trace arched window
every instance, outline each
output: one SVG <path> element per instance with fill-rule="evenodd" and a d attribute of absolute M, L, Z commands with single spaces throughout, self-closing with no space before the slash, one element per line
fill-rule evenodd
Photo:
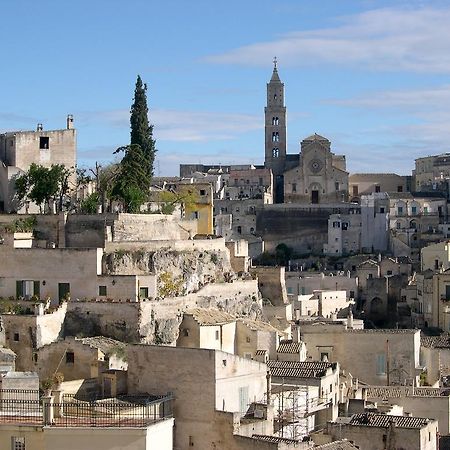
<path fill-rule="evenodd" d="M 279 118 L 277 117 L 273 117 L 272 120 L 272 125 L 279 125 Z"/>
<path fill-rule="evenodd" d="M 272 142 L 279 142 L 279 133 L 277 132 L 273 132 L 272 135 Z"/>
<path fill-rule="evenodd" d="M 278 158 L 279 156 L 279 148 L 273 148 L 272 153 L 272 157 L 274 158 Z"/>

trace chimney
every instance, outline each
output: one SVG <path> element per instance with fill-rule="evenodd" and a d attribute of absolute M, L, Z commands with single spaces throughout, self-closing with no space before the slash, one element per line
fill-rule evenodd
<path fill-rule="evenodd" d="M 74 115 L 70 114 L 68 115 L 67 116 L 67 129 L 69 130 L 73 129 L 74 119 L 73 120 L 73 116 Z"/>
<path fill-rule="evenodd" d="M 43 127 L 42 123 L 38 123 L 37 126 L 37 127 L 36 131 L 41 132 L 39 131 L 43 131 Z"/>
<path fill-rule="evenodd" d="M 352 309 L 350 306 L 349 309 L 347 320 L 347 329 L 353 329 L 354 325 L 353 322 L 353 318 Z"/>
<path fill-rule="evenodd" d="M 300 341 L 300 327 L 295 325 L 294 324 L 291 328 L 292 340 L 295 343 L 299 343 Z"/>

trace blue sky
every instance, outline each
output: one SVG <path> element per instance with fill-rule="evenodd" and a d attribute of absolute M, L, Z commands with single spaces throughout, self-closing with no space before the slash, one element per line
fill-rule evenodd
<path fill-rule="evenodd" d="M 148 100 L 158 151 L 155 175 L 177 175 L 179 163 L 263 163 L 263 115 L 266 84 L 271 75 L 273 55 L 278 57 L 280 76 L 285 84 L 288 113 L 288 152 L 297 154 L 301 139 L 315 132 L 330 138 L 334 152 L 346 155 L 349 172 L 385 172 L 410 173 L 417 157 L 450 151 L 450 1 L 378 0 L 229 0 L 225 2 L 206 0 L 167 0 L 163 2 L 144 0 L 80 0 L 69 2 L 57 0 L 0 0 L 0 47 L 2 58 L 0 73 L 0 130 L 33 129 L 39 121 L 48 129 L 64 128 L 66 113 L 74 114 L 78 137 L 78 165 L 90 166 L 112 160 L 114 149 L 129 142 L 129 112 L 137 73 L 148 85 Z"/>

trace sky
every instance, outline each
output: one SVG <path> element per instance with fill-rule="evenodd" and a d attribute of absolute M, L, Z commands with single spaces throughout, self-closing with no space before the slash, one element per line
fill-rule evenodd
<path fill-rule="evenodd" d="M 348 172 L 391 172 L 410 175 L 415 158 L 450 151 L 450 0 L 228 0 L 224 2 L 208 0 L 167 0 L 160 2 L 149 0 L 79 0 L 68 2 L 57 0 L 0 0 L 0 131 L 35 129 L 37 123 L 43 123 L 45 129 L 64 129 L 66 114 L 73 114 L 77 131 L 79 166 L 90 167 L 112 161 L 115 148 L 129 143 L 129 112 L 138 73 L 148 85 L 149 120 L 153 125 L 158 150 L 154 175 L 178 175 L 180 163 L 262 164 L 264 157 L 264 112 L 266 89 L 273 68 L 272 57 L 277 56 L 279 74 L 285 85 L 285 98 L 288 114 L 288 153 L 299 153 L 301 139 L 316 132 L 330 139 L 333 153 L 346 155 Z"/>

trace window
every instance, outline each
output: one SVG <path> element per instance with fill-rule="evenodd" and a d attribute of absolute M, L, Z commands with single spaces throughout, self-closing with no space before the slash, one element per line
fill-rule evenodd
<path fill-rule="evenodd" d="M 327 361 L 329 360 L 329 356 L 328 352 L 321 352 L 320 355 L 320 360 L 323 361 L 327 360 Z"/>
<path fill-rule="evenodd" d="M 381 214 L 385 213 L 385 208 L 384 207 L 380 207 L 380 212 Z"/>
<path fill-rule="evenodd" d="M 16 332 L 16 334 L 15 332 L 13 338 L 15 342 L 19 342 L 20 338 L 19 333 Z"/>
<path fill-rule="evenodd" d="M 434 264 L 434 269 L 437 270 L 439 269 L 439 260 L 437 259 L 435 259 Z"/>
<path fill-rule="evenodd" d="M 368 275 L 368 279 L 372 279 L 373 278 L 373 274 L 369 273 Z"/>
<path fill-rule="evenodd" d="M 219 340 L 220 336 L 220 334 L 219 330 L 216 330 L 215 333 L 215 339 L 218 340 Z"/>
<path fill-rule="evenodd" d="M 246 337 L 246 342 L 249 343 L 251 342 L 251 340 L 249 336 Z"/>
<path fill-rule="evenodd" d="M 277 117 L 273 117 L 272 120 L 272 125 L 279 125 L 279 118 Z"/>
<path fill-rule="evenodd" d="M 349 224 L 345 222 L 343 222 L 342 225 L 342 230 L 344 231 L 348 229 L 349 228 Z"/>
<path fill-rule="evenodd" d="M 194 211 L 192 214 L 192 218 L 195 219 L 199 219 L 200 215 L 198 211 Z"/>
<path fill-rule="evenodd" d="M 11 440 L 11 449 L 14 450 L 26 450 L 25 443 L 25 438 L 23 437 L 12 437 Z"/>
<path fill-rule="evenodd" d="M 99 296 L 106 296 L 107 294 L 107 286 L 99 286 Z"/>
<path fill-rule="evenodd" d="M 239 412 L 242 413 L 246 413 L 249 403 L 249 386 L 239 387 Z"/>
<path fill-rule="evenodd" d="M 402 191 L 403 193 L 403 186 L 401 185 L 400 184 L 397 188 L 397 192 L 401 193 Z"/>
<path fill-rule="evenodd" d="M 414 213 L 414 216 L 417 212 L 417 208 L 416 206 L 412 206 L 411 211 L 413 215 Z"/>
<path fill-rule="evenodd" d="M 423 209 L 423 213 L 426 215 L 428 212 L 428 207 L 424 207 Z"/>
<path fill-rule="evenodd" d="M 279 142 L 280 138 L 279 140 L 279 132 L 273 132 L 272 135 L 272 142 Z"/>
<path fill-rule="evenodd" d="M 45 137 L 41 136 L 39 139 L 39 148 L 42 149 L 49 149 L 49 137 Z"/>
<path fill-rule="evenodd" d="M 392 275 L 392 270 L 387 270 L 387 275 Z"/>
<path fill-rule="evenodd" d="M 74 352 L 72 351 L 67 351 L 65 355 L 66 355 L 66 364 L 73 364 L 74 362 Z"/>
<path fill-rule="evenodd" d="M 139 297 L 142 298 L 148 298 L 149 294 L 149 288 L 147 287 L 140 287 L 139 290 Z"/>
<path fill-rule="evenodd" d="M 250 233 L 253 234 L 255 230 L 254 229 L 252 226 L 250 229 Z"/>
<path fill-rule="evenodd" d="M 201 188 L 200 193 L 201 196 L 205 196 L 206 194 L 206 190 L 202 189 Z"/>
<path fill-rule="evenodd" d="M 397 209 L 397 211 L 399 215 L 403 214 L 403 207 L 401 206 L 400 205 Z"/>
<path fill-rule="evenodd" d="M 279 149 L 277 148 L 273 148 L 272 153 L 272 157 L 274 158 L 278 158 L 279 156 Z"/>
<path fill-rule="evenodd" d="M 450 300 L 450 285 L 446 285 L 445 288 L 446 296 L 446 300 Z"/>
<path fill-rule="evenodd" d="M 292 183 L 292 192 L 294 192 L 292 193 L 297 192 L 297 185 L 296 183 Z"/>
<path fill-rule="evenodd" d="M 242 232 L 242 227 L 240 226 L 237 227 L 237 231 L 240 235 Z"/>
<path fill-rule="evenodd" d="M 335 182 L 335 190 L 338 191 L 339 191 L 339 182 Z"/>
<path fill-rule="evenodd" d="M 291 287 L 287 287 L 287 293 L 289 294 L 293 294 L 293 288 Z"/>
<path fill-rule="evenodd" d="M 358 196 L 358 186 L 356 185 L 355 184 L 352 188 L 353 197 L 354 196 Z"/>
<path fill-rule="evenodd" d="M 382 354 L 378 354 L 376 358 L 376 374 L 379 375 L 384 375 L 386 372 L 386 360 L 385 356 L 386 356 L 383 352 Z"/>
<path fill-rule="evenodd" d="M 186 328 L 183 330 L 183 334 L 185 337 L 189 336 L 189 330 L 190 329 Z"/>
<path fill-rule="evenodd" d="M 355 299 L 355 291 L 351 290 L 349 292 L 349 297 L 353 299 L 354 297 Z"/>
<path fill-rule="evenodd" d="M 380 187 L 381 186 L 377 185 L 375 187 L 375 192 L 378 193 L 380 192 Z"/>

